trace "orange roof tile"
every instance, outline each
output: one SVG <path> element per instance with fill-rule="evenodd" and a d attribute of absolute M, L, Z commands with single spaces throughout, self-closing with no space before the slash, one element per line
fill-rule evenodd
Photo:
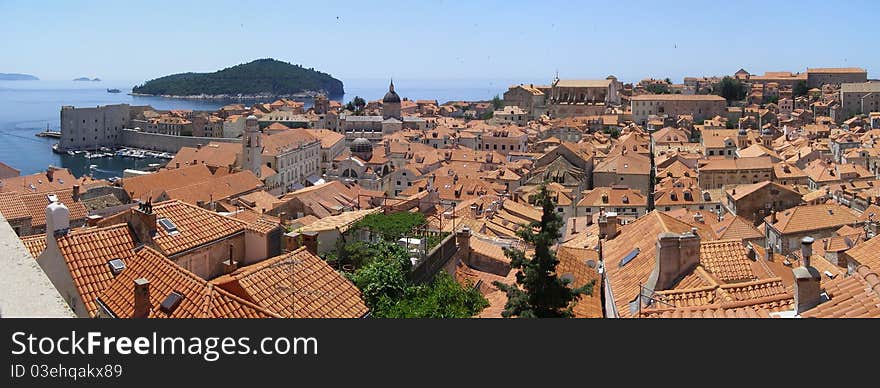
<path fill-rule="evenodd" d="M 724 282 L 736 282 L 756 279 L 756 276 L 752 272 L 748 259 L 746 257 L 746 251 L 741 240 L 732 240 L 702 241 L 700 247 L 700 264 L 715 277 Z"/>
<path fill-rule="evenodd" d="M 368 311 L 359 291 L 349 280 L 334 270 L 324 261 L 302 247 L 294 251 L 242 268 L 213 280 L 211 283 L 235 294 L 283 317 L 296 318 L 359 318 L 364 316 Z"/>
<path fill-rule="evenodd" d="M 122 179 L 122 185 L 126 192 L 130 195 L 132 200 L 140 199 L 145 201 L 150 197 L 157 199 L 163 192 L 177 188 L 193 184 L 210 179 L 212 175 L 210 171 L 206 165 L 200 164 L 198 165 L 183 167 L 170 170 L 161 170 L 156 173 L 126 178 Z"/>
<path fill-rule="evenodd" d="M 262 188 L 264 183 L 249 170 L 243 171 L 208 179 L 192 184 L 165 191 L 169 199 L 178 199 L 192 204 L 196 204 L 200 201 L 207 203 L 211 201 L 218 201 L 239 195 Z"/>
<path fill-rule="evenodd" d="M 158 219 L 166 218 L 172 221 L 177 227 L 177 234 L 171 234 L 162 227 L 157 227 L 157 231 L 153 239 L 154 243 L 167 255 L 172 256 L 192 248 L 218 240 L 243 231 L 248 223 L 218 214 L 178 200 L 173 200 L 154 205 L 153 210 Z"/>
<path fill-rule="evenodd" d="M 23 237 L 22 236 L 21 240 L 24 245 L 35 259 L 40 256 L 46 247 L 46 234 L 40 234 L 38 235 L 34 235 Z"/>
<path fill-rule="evenodd" d="M 849 208 L 834 204 L 819 204 L 817 205 L 811 205 L 799 206 L 777 213 L 777 222 L 772 224 L 772 227 L 783 234 L 787 234 L 832 228 L 836 229 L 844 225 L 849 225 L 858 223 L 858 214 Z M 765 220 L 769 221 L 769 216 Z"/>
<path fill-rule="evenodd" d="M 826 301 L 800 315 L 805 318 L 880 318 L 880 275 L 874 270 L 866 266 L 859 266 L 852 276 L 845 277 L 839 276 L 832 280 L 822 283 L 823 288 L 830 300 Z"/>
<path fill-rule="evenodd" d="M 149 318 L 267 318 L 279 316 L 213 285 L 181 267 L 151 248 L 144 247 L 136 252 L 131 259 L 126 262 L 127 268 L 113 278 L 97 296 L 102 304 L 108 308 L 117 318 L 131 318 L 134 314 L 134 299 L 133 284 L 135 279 L 143 278 L 149 280 L 150 307 Z M 173 292 L 183 296 L 178 306 L 170 311 L 163 311 L 160 304 Z"/>
<path fill-rule="evenodd" d="M 111 259 L 121 258 L 128 266 L 137 242 L 126 224 L 119 224 L 108 227 L 73 231 L 56 239 L 59 248 L 75 286 L 81 297 L 90 315 L 94 315 L 98 310 L 98 306 L 95 300 L 99 293 L 107 287 L 114 278 L 108 264 Z"/>

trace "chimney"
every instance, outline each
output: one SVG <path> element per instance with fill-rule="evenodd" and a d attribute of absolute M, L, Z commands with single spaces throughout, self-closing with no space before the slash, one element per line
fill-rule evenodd
<path fill-rule="evenodd" d="M 49 182 L 53 181 L 54 177 L 54 172 L 56 168 L 53 166 L 49 166 L 46 171 L 46 176 Z"/>
<path fill-rule="evenodd" d="M 77 184 L 76 184 L 72 186 L 72 198 L 74 202 L 78 202 L 80 197 L 80 186 Z"/>
<path fill-rule="evenodd" d="M 776 212 L 775 210 L 771 210 L 770 215 L 770 222 L 771 224 L 775 224 L 777 223 L 777 219 Z"/>
<path fill-rule="evenodd" d="M 598 222 L 600 238 L 612 239 L 617 235 L 618 229 L 617 212 L 605 212 L 603 207 L 600 211 Z"/>
<path fill-rule="evenodd" d="M 680 234 L 666 232 L 658 234 L 655 262 L 654 268 L 645 286 L 648 290 L 657 291 L 669 289 L 679 280 L 695 268 L 700 261 L 700 236 L 692 228 L 692 232 Z"/>
<path fill-rule="evenodd" d="M 66 235 L 69 231 L 69 210 L 63 203 L 57 202 L 51 202 L 46 209 L 46 243 L 47 249 L 52 248 L 58 252 L 58 248 L 56 238 Z"/>
<path fill-rule="evenodd" d="M 87 217 L 87 225 L 91 227 L 97 226 L 103 218 L 102 216 L 98 215 L 91 215 Z"/>
<path fill-rule="evenodd" d="M 577 227 L 576 229 L 577 219 L 573 217 L 574 218 L 570 218 L 571 224 L 571 230 L 570 234 L 573 235 L 577 233 Z"/>
<path fill-rule="evenodd" d="M 811 267 L 812 245 L 815 241 L 813 237 L 808 236 L 801 239 L 801 248 L 802 262 L 803 266 L 808 268 Z"/>
<path fill-rule="evenodd" d="M 768 245 L 765 251 L 765 260 L 768 261 L 772 261 L 773 259 L 774 249 L 772 245 L 768 244 Z"/>
<path fill-rule="evenodd" d="M 139 278 L 134 280 L 134 313 L 132 318 L 148 318 L 151 307 L 150 304 L 150 293 L 149 286 L 150 284 L 148 280 L 144 278 Z"/>
<path fill-rule="evenodd" d="M 794 294 L 796 313 L 800 314 L 818 305 L 821 301 L 820 274 L 814 267 L 807 265 L 792 269 L 795 279 L 794 290 Z"/>
<path fill-rule="evenodd" d="M 756 253 L 756 252 L 752 246 L 751 244 L 748 244 L 746 248 L 747 252 L 747 256 L 750 260 L 755 261 L 757 260 Z"/>
<path fill-rule="evenodd" d="M 458 250 L 462 252 L 465 263 L 469 263 L 470 253 L 470 243 L 471 231 L 469 227 L 463 226 L 456 234 L 456 245 L 458 246 Z"/>
<path fill-rule="evenodd" d="M 238 267 L 238 263 L 234 260 L 233 255 L 234 246 L 231 243 L 229 246 L 229 251 L 228 260 L 222 262 L 223 270 L 223 274 L 228 274 L 234 272 Z"/>
<path fill-rule="evenodd" d="M 144 244 L 152 243 L 153 236 L 156 234 L 157 228 L 157 218 L 156 214 L 152 212 L 151 205 L 149 202 L 146 204 L 141 204 L 138 209 L 131 209 L 129 219 L 129 223 L 139 241 Z"/>

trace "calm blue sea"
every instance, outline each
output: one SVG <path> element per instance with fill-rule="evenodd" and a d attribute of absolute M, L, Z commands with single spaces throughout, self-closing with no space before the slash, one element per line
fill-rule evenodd
<path fill-rule="evenodd" d="M 134 105 L 150 105 L 157 109 L 215 110 L 226 102 L 182 100 L 153 97 L 139 97 L 127 95 L 136 82 L 126 81 L 78 82 L 74 81 L 41 81 L 0 81 L 0 161 L 20 170 L 22 174 L 30 174 L 43 170 L 49 165 L 69 168 L 77 177 L 91 172 L 97 179 L 121 175 L 122 170 L 129 168 L 142 168 L 159 161 L 149 159 L 111 158 L 87 159 L 81 156 L 58 155 L 52 152 L 50 148 L 57 139 L 35 137 L 35 134 L 46 129 L 60 130 L 60 108 L 64 105 L 83 107 L 120 103 L 128 103 Z M 441 103 L 452 100 L 486 100 L 501 94 L 514 82 L 541 82 L 537 81 L 508 81 L 440 80 L 424 81 L 395 79 L 395 90 L 403 97 L 414 99 L 436 99 Z M 344 81 L 346 95 L 336 100 L 348 101 L 358 95 L 368 100 L 380 99 L 387 92 L 388 80 L 374 79 Z M 106 93 L 107 88 L 119 88 L 122 93 Z M 97 166 L 93 170 L 88 167 L 93 164 Z"/>

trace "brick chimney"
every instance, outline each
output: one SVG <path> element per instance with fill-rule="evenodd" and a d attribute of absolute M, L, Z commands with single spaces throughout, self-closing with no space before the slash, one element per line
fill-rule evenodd
<path fill-rule="evenodd" d="M 821 278 L 819 272 L 812 266 L 808 257 L 812 255 L 812 244 L 815 240 L 810 236 L 802 238 L 802 254 L 804 258 L 800 267 L 793 269 L 795 281 L 794 288 L 794 294 L 796 313 L 800 314 L 818 305 L 821 299 L 820 295 L 821 291 L 820 286 L 820 282 Z"/>
<path fill-rule="evenodd" d="M 600 213 L 598 219 L 599 230 L 600 238 L 603 237 L 607 239 L 612 239 L 617 235 L 618 229 L 617 212 L 605 212 L 604 209 L 600 209 Z"/>
<path fill-rule="evenodd" d="M 50 181 L 50 182 L 54 180 L 54 173 L 56 169 L 54 166 L 49 166 L 46 171 L 46 176 L 48 181 Z"/>
<path fill-rule="evenodd" d="M 459 230 L 456 234 L 456 245 L 458 246 L 458 250 L 463 253 L 462 260 L 468 263 L 470 255 L 470 243 L 471 231 L 469 227 L 465 226 Z"/>
<path fill-rule="evenodd" d="M 151 307 L 150 304 L 150 282 L 145 278 L 139 278 L 134 280 L 134 313 L 132 318 L 148 318 Z"/>
<path fill-rule="evenodd" d="M 72 198 L 74 202 L 78 202 L 80 199 L 80 186 L 76 184 L 72 186 Z"/>
<path fill-rule="evenodd" d="M 663 232 L 658 235 L 654 268 L 645 286 L 648 290 L 657 291 L 670 289 L 676 282 L 694 269 L 700 261 L 700 236 L 693 230 L 682 234 Z"/>
<path fill-rule="evenodd" d="M 140 204 L 138 209 L 130 209 L 129 223 L 136 236 L 140 242 L 145 244 L 152 243 L 153 239 L 157 231 L 157 218 L 156 214 L 152 212 L 152 206 L 149 202 L 146 204 Z"/>

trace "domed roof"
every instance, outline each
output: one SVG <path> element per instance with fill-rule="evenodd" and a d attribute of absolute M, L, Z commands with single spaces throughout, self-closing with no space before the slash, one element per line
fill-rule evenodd
<path fill-rule="evenodd" d="M 372 143 L 368 139 L 360 137 L 355 139 L 350 146 L 350 152 L 371 152 L 373 147 Z"/>
<path fill-rule="evenodd" d="M 389 91 L 387 92 L 383 98 L 383 103 L 400 103 L 401 101 L 400 97 L 399 96 L 394 90 L 393 80 L 392 80 L 389 87 Z"/>

